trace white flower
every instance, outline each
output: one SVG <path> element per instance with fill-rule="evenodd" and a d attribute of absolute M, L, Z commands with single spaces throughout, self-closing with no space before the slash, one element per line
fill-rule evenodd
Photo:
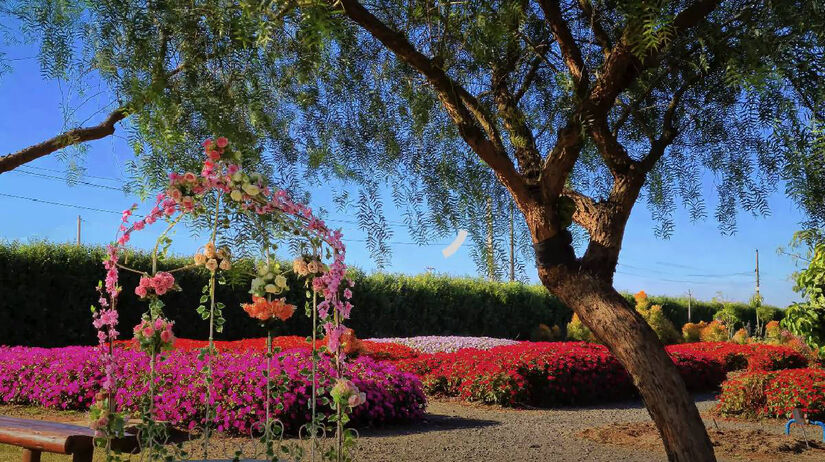
<path fill-rule="evenodd" d="M 277 275 L 274 280 L 275 284 L 278 286 L 282 288 L 286 288 L 287 286 L 287 282 L 286 278 L 282 275 Z"/>
<path fill-rule="evenodd" d="M 234 189 L 230 194 L 231 199 L 235 201 L 241 201 L 243 197 L 243 195 L 241 191 L 236 189 Z"/>
<path fill-rule="evenodd" d="M 247 183 L 243 185 L 243 189 L 248 195 L 252 196 L 256 196 L 260 191 L 260 190 L 256 185 Z"/>
<path fill-rule="evenodd" d="M 279 290 L 277 286 L 273 284 L 268 284 L 265 286 L 265 290 L 268 294 L 269 293 L 275 294 L 279 292 Z"/>

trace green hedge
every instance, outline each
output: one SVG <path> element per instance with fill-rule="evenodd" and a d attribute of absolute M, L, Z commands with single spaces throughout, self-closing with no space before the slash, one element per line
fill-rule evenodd
<path fill-rule="evenodd" d="M 393 336 L 438 335 L 466 335 L 526 339 L 539 323 L 564 327 L 571 318 L 571 312 L 541 287 L 514 283 L 492 283 L 477 279 L 427 275 L 411 276 L 382 274 L 368 275 L 353 269 L 351 276 L 355 282 L 352 318 L 348 323 L 361 338 Z M 90 306 L 97 303 L 98 296 L 95 287 L 104 274 L 102 259 L 105 253 L 102 247 L 64 245 L 39 242 L 30 244 L 14 243 L 0 245 L 0 344 L 50 346 L 59 346 L 95 343 L 95 333 L 91 325 Z M 176 321 L 176 334 L 187 338 L 204 338 L 208 326 L 196 313 L 201 289 L 209 277 L 204 269 L 176 272 L 176 279 L 184 290 L 164 296 L 167 316 Z M 248 280 L 236 274 L 227 285 L 217 287 L 218 298 L 226 304 L 225 316 L 228 322 L 218 338 L 228 340 L 261 336 L 263 331 L 240 309 L 240 304 L 249 301 Z M 119 300 L 121 331 L 126 338 L 147 306 L 132 293 L 139 275 L 120 271 L 124 293 Z M 662 303 L 665 312 L 678 327 L 686 321 L 686 300 L 657 297 L 651 297 L 652 303 Z M 297 315 L 283 325 L 278 334 L 304 335 L 311 332 L 308 317 Z M 718 306 L 694 301 L 693 320 L 709 320 Z M 127 257 L 129 266 L 141 269 L 150 268 L 150 258 L 145 252 L 130 252 Z M 303 303 L 305 289 L 296 281 L 289 280 L 294 291 L 286 295 L 288 302 Z M 187 263 L 187 259 L 173 258 L 162 263 L 161 268 L 179 267 Z M 240 261 L 235 265 L 241 268 L 251 263 Z"/>

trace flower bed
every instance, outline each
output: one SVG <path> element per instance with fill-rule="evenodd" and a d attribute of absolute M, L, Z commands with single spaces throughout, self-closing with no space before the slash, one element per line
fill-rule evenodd
<path fill-rule="evenodd" d="M 739 416 L 751 418 L 774 417 L 789 417 L 793 409 L 797 407 L 808 413 L 811 419 L 825 419 L 825 371 L 820 369 L 803 368 L 777 371 L 767 373 L 762 371 L 746 372 L 723 383 L 721 393 L 718 398 L 717 412 L 727 416 Z"/>
<path fill-rule="evenodd" d="M 13 347 L 0 347 L 0 403 L 36 405 L 62 409 L 87 409 L 91 404 L 103 378 L 100 356 L 93 347 L 72 347 L 52 349 Z M 352 419 L 356 425 L 375 425 L 416 420 L 423 416 L 425 400 L 419 379 L 411 374 L 402 372 L 390 363 L 376 361 L 366 356 L 349 361 L 345 373 L 366 396 L 366 403 L 353 409 Z M 248 351 L 244 353 L 222 352 L 214 364 L 215 423 L 219 430 L 237 434 L 248 434 L 251 427 L 264 419 L 265 359 L 262 354 Z M 195 351 L 178 351 L 167 354 L 156 367 L 158 392 L 155 399 L 156 419 L 168 421 L 177 426 L 190 428 L 203 425 L 205 384 L 200 373 L 205 364 Z M 295 430 L 309 420 L 307 403 L 311 393 L 311 381 L 308 376 L 311 360 L 308 350 L 298 349 L 278 354 L 272 372 L 276 387 L 283 386 L 284 391 L 273 400 L 274 416 L 282 421 L 288 430 Z M 135 351 L 117 349 L 116 354 L 116 376 L 122 378 L 116 394 L 116 401 L 125 410 L 138 411 L 140 399 L 147 394 L 148 385 L 145 380 L 149 362 L 148 355 Z M 319 365 L 320 387 L 331 387 L 334 368 L 327 356 L 322 356 Z"/>
<path fill-rule="evenodd" d="M 416 357 L 419 353 L 414 349 L 404 345 L 381 341 L 359 340 L 364 349 L 362 356 L 367 356 L 377 360 L 396 360 Z M 254 338 L 235 341 L 214 341 L 215 346 L 218 351 L 229 353 L 264 352 L 266 348 L 266 338 Z M 284 351 L 296 349 L 311 350 L 311 344 L 306 337 L 296 336 L 279 336 L 272 339 L 273 347 Z M 201 349 L 207 346 L 208 342 L 204 340 L 196 340 L 179 338 L 174 341 L 174 349 L 180 351 L 193 351 Z M 129 350 L 137 348 L 136 342 L 130 340 L 115 342 L 121 347 Z M 315 342 L 318 348 L 326 344 L 324 340 L 319 340 Z"/>
<path fill-rule="evenodd" d="M 485 337 L 445 336 L 419 336 L 415 337 L 375 338 L 368 341 L 379 343 L 392 343 L 406 346 L 423 353 L 455 352 L 459 350 L 468 348 L 482 350 L 488 350 L 495 347 L 513 345 L 520 343 L 514 340 Z"/>
<path fill-rule="evenodd" d="M 457 396 L 467 400 L 508 405 L 526 404 L 536 406 L 584 404 L 632 398 L 636 392 L 629 377 L 623 368 L 604 346 L 582 342 L 542 343 L 525 342 L 514 345 L 495 347 L 489 350 L 467 349 L 452 353 L 424 354 L 415 359 L 395 361 L 401 368 L 419 375 L 427 392 L 434 395 Z M 681 351 L 672 355 L 689 388 L 696 391 L 715 389 L 724 379 L 724 368 L 721 362 L 705 354 Z"/>
<path fill-rule="evenodd" d="M 666 349 L 671 353 L 682 353 L 703 354 L 720 361 L 724 364 L 725 370 L 729 372 L 744 369 L 752 370 L 771 371 L 783 369 L 801 368 L 807 366 L 808 361 L 803 355 L 789 347 L 756 343 L 742 345 L 728 342 L 699 342 L 670 346 Z"/>

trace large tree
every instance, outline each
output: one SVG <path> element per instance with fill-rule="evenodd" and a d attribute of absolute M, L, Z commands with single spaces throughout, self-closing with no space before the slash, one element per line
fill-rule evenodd
<path fill-rule="evenodd" d="M 384 222 L 370 211 L 378 185 L 388 183 L 411 228 L 423 236 L 475 224 L 489 215 L 488 198 L 501 196 L 487 180 L 492 173 L 522 215 L 521 223 L 533 244 L 539 278 L 610 348 L 631 375 L 661 433 L 670 460 L 697 461 L 714 459 L 705 428 L 680 376 L 651 329 L 612 285 L 625 227 L 634 205 L 643 197 L 659 221 L 658 234 L 669 235 L 677 200 L 697 219 L 704 217 L 703 179 L 711 177 L 719 197 L 714 215 L 724 232 L 734 231 L 737 207 L 759 214 L 767 212 L 767 196 L 783 183 L 816 225 L 825 217 L 822 127 L 824 117 L 825 13 L 817 0 L 554 1 L 550 0 L 450 1 L 386 0 L 367 4 L 352 0 L 150 2 L 122 0 L 82 2 L 40 0 L 16 2 L 6 9 L 41 40 L 43 62 L 73 63 L 98 73 L 134 114 L 132 140 L 139 157 L 135 168 L 149 189 L 158 185 L 166 169 L 196 165 L 192 141 L 219 132 L 247 150 L 246 162 L 268 166 L 274 178 L 294 167 L 305 168 L 310 180 L 332 176 L 361 184 L 359 217 L 374 229 L 379 251 Z M 587 243 L 578 255 L 571 243 L 574 231 L 585 234 Z M 85 39 L 84 53 L 70 53 L 80 31 Z"/>

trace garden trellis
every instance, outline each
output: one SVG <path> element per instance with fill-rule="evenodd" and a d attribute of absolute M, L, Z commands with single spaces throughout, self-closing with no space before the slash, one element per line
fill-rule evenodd
<path fill-rule="evenodd" d="M 345 249 L 340 231 L 330 229 L 305 205 L 293 201 L 287 192 L 267 185 L 262 175 L 243 171 L 239 154 L 230 150 L 227 138 L 204 141 L 205 160 L 200 173 L 170 174 L 168 189 L 157 195 L 155 204 L 149 214 L 133 222 L 135 206 L 123 213 L 116 241 L 107 247 L 105 283 L 99 284 L 99 308 L 93 308 L 93 325 L 97 329 L 104 373 L 101 390 L 91 408 L 92 426 L 97 430 L 99 444 L 106 447 L 107 460 L 116 460 L 121 456 L 112 451 L 112 439 L 125 433 L 125 417 L 117 408 L 115 396 L 118 386 L 114 345 L 119 335 L 117 301 L 123 290 L 118 281 L 120 269 L 142 274 L 134 293 L 148 303 L 148 310 L 133 331 L 140 348 L 149 355 L 149 393 L 141 407 L 141 418 L 136 430 L 145 456 L 152 460 L 178 459 L 187 455 L 180 451 L 172 455 L 166 445 L 168 428 L 155 420 L 154 405 L 157 379 L 155 368 L 159 355 L 172 347 L 174 322 L 164 317 L 162 296 L 176 288 L 174 272 L 203 265 L 211 275 L 201 297 L 198 312 L 208 323 L 208 343 L 199 356 L 205 360 L 204 375 L 205 410 L 200 434 L 204 459 L 208 457 L 215 416 L 213 381 L 214 337 L 224 324 L 224 305 L 214 297 L 216 284 L 224 283 L 225 274 L 232 266 L 230 249 L 215 245 L 229 217 L 245 216 L 254 221 L 260 230 L 262 260 L 257 266 L 251 286 L 252 303 L 242 305 L 243 309 L 267 330 L 265 415 L 262 423 L 254 428 L 261 436 L 267 459 L 277 459 L 279 450 L 299 460 L 304 454 L 300 448 L 293 452 L 286 446 L 274 447 L 285 427 L 272 418 L 273 393 L 278 391 L 271 373 L 275 352 L 272 346 L 272 330 L 275 324 L 291 317 L 296 307 L 277 297 L 288 287 L 284 273 L 293 271 L 304 280 L 306 291 L 306 314 L 312 318 L 311 419 L 299 432 L 310 440 L 309 459 L 320 457 L 339 461 L 349 459 L 349 449 L 354 441 L 355 430 L 345 428 L 349 410 L 363 403 L 366 397 L 342 372 L 346 355 L 341 341 L 346 331 L 343 322 L 350 317 L 353 281 L 346 278 Z M 158 271 L 158 259 L 171 242 L 169 234 L 184 217 L 208 216 L 211 224 L 210 237 L 190 265 L 166 271 Z M 151 270 L 144 271 L 126 266 L 119 258 L 132 234 L 160 221 L 167 223 L 153 250 Z M 304 242 L 291 270 L 284 269 L 272 256 L 277 246 L 273 239 L 279 232 L 299 237 Z M 333 355 L 335 383 L 328 391 L 319 385 L 319 356 L 326 353 Z M 335 445 L 324 452 L 319 438 L 327 434 L 327 427 L 334 428 Z M 327 344 L 319 348 L 316 341 L 322 331 Z M 322 415 L 321 406 L 332 410 L 329 416 Z"/>

